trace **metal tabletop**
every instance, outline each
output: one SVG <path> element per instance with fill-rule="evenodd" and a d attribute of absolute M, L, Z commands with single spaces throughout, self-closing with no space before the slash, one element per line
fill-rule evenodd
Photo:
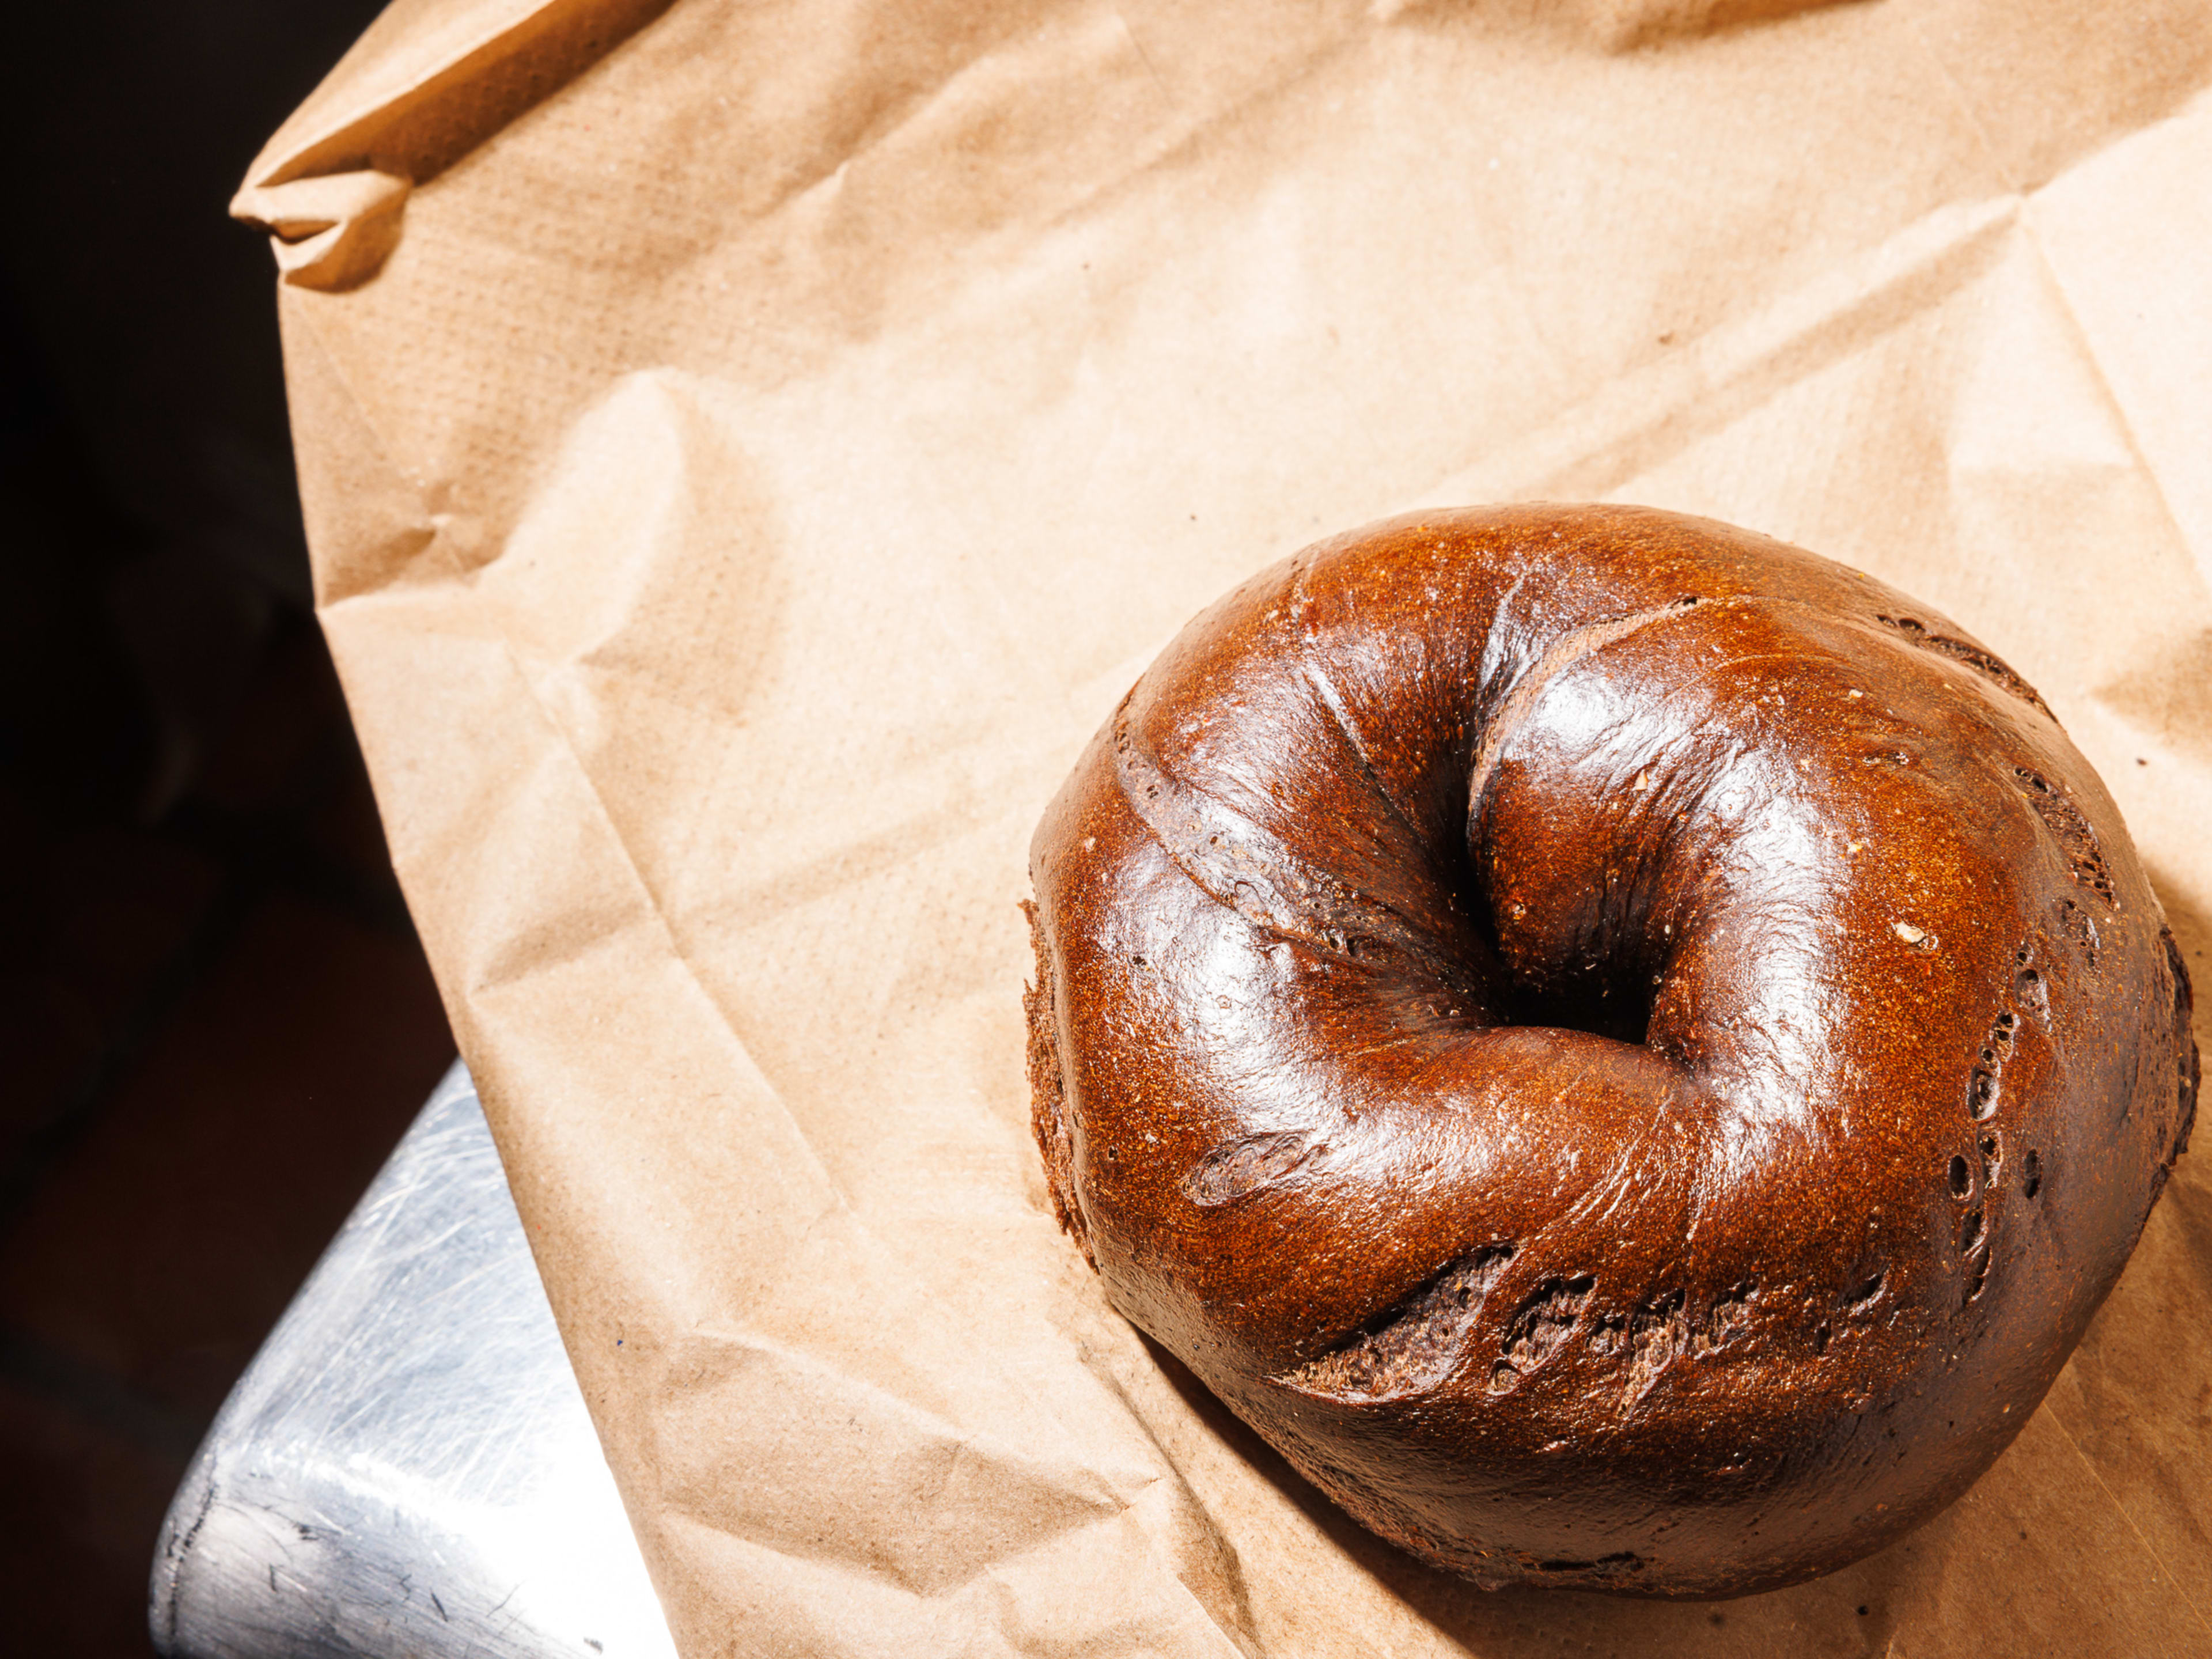
<path fill-rule="evenodd" d="M 556 1330 L 471 1082 L 458 1062 L 441 1083 L 228 1397 L 175 1498 L 160 1536 L 150 1587 L 149 1615 L 155 1649 L 179 1659 L 296 1659 L 323 1655 L 673 1659 L 674 1649 Z"/>

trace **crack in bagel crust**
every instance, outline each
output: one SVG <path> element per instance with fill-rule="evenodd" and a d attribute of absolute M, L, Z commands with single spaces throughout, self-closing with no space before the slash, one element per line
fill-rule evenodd
<path fill-rule="evenodd" d="M 1414 515 L 1334 539 L 1249 582 L 1188 628 L 1118 707 L 1041 823 L 1032 850 L 1039 982 L 1028 999 L 1035 1126 L 1053 1200 L 1119 1308 L 1359 1522 L 1431 1562 L 1477 1578 L 1655 1595 L 1724 1595 L 1797 1581 L 1876 1550 L 1963 1492 L 2025 1423 L 2117 1275 L 2190 1130 L 2198 1078 L 2186 971 L 2110 799 L 2024 680 L 1943 619 L 1868 578 L 1744 531 L 1641 508 L 1522 507 Z"/>
<path fill-rule="evenodd" d="M 1281 1380 L 1291 1388 L 1350 1401 L 1378 1401 L 1416 1395 L 1439 1381 L 1461 1359 L 1462 1349 L 1489 1294 L 1516 1253 L 1516 1245 L 1509 1243 L 1484 1246 L 1443 1272 L 1383 1318 L 1334 1350 L 1286 1373 Z"/>
<path fill-rule="evenodd" d="M 1875 620 L 1894 629 L 1917 647 L 1949 657 L 1969 666 L 2056 724 L 2056 718 L 2035 689 L 2000 658 L 1968 641 L 1929 630 L 1925 623 L 1911 616 L 1881 616 Z"/>
<path fill-rule="evenodd" d="M 1292 1131 L 1255 1135 L 1207 1154 L 1183 1179 L 1183 1190 L 1193 1203 L 1206 1208 L 1227 1203 L 1281 1181 L 1326 1146 L 1312 1137 Z"/>

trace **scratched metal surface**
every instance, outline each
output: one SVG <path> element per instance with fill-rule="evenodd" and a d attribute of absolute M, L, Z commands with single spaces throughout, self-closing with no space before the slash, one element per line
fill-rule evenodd
<path fill-rule="evenodd" d="M 323 1655 L 673 1659 L 673 1646 L 559 1339 L 471 1080 L 458 1063 L 444 1079 L 232 1393 L 173 1503 L 155 1559 L 149 1609 L 155 1649 L 182 1659 L 281 1659 Z"/>

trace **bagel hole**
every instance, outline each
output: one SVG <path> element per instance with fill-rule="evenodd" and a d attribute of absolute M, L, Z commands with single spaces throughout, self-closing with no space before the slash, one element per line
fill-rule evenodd
<path fill-rule="evenodd" d="M 2032 1199 L 2037 1196 L 2042 1183 L 2042 1170 L 2039 1152 L 2032 1149 L 2026 1154 L 2024 1167 L 2025 1176 L 2022 1189 L 2026 1197 Z"/>
<path fill-rule="evenodd" d="M 1662 988 L 1664 977 L 1639 963 L 1622 965 L 1615 971 L 1591 970 L 1566 983 L 1540 986 L 1516 983 L 1510 989 L 1504 1011 L 1508 1024 L 1517 1026 L 1576 1030 L 1639 1048 L 1647 1042 L 1656 992 Z"/>
<path fill-rule="evenodd" d="M 1964 1156 L 1954 1156 L 1949 1162 L 1948 1176 L 1950 1189 L 1955 1198 L 1965 1199 L 1972 1191 L 1972 1170 L 1967 1160 Z"/>
<path fill-rule="evenodd" d="M 1495 850 L 1478 834 L 1464 869 L 1462 891 L 1469 901 L 1459 908 L 1462 924 L 1480 947 L 1478 954 L 1498 965 L 1503 982 L 1492 1005 L 1504 1026 L 1577 1031 L 1635 1047 L 1647 1046 L 1655 1006 L 1666 984 L 1666 973 L 1675 944 L 1672 932 L 1648 915 L 1620 928 L 1594 951 L 1587 941 L 1573 960 L 1532 957 L 1524 932 L 1525 904 L 1496 881 Z"/>

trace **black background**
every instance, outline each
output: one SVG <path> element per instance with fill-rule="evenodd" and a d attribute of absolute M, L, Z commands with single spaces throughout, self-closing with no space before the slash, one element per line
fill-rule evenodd
<path fill-rule="evenodd" d="M 365 0 L 83 0 L 12 18 L 0 62 L 0 131 L 9 159 L 0 243 L 0 1648 L 24 1653 L 145 1655 L 144 1592 L 159 1521 L 194 1446 L 229 1386 L 453 1054 L 451 1040 L 389 865 L 338 688 L 313 620 L 288 441 L 270 254 L 260 235 L 227 221 L 225 205 L 260 145 L 375 15 Z"/>

